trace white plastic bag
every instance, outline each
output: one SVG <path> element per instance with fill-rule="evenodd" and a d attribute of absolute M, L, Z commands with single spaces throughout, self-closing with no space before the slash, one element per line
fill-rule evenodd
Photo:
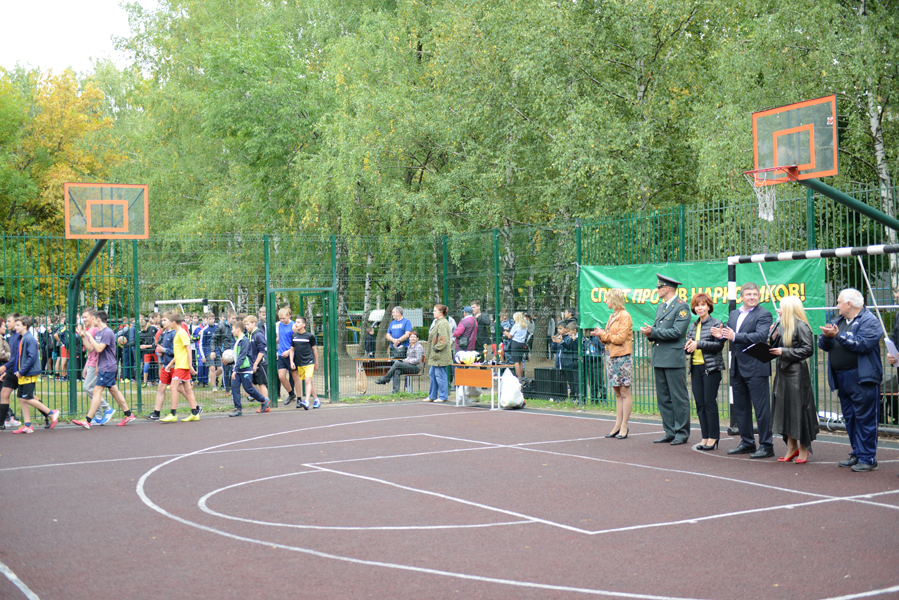
<path fill-rule="evenodd" d="M 521 385 L 519 380 L 510 369 L 506 369 L 501 377 L 499 403 L 500 408 L 505 409 L 514 409 L 521 408 L 524 404 L 524 398 L 521 389 Z"/>

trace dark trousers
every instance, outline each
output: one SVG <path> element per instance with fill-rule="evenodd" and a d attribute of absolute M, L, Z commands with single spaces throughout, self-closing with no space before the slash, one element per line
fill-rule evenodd
<path fill-rule="evenodd" d="M 134 379 L 135 377 L 133 371 L 133 349 L 129 349 L 126 345 L 123 349 L 123 353 L 122 357 L 123 363 L 123 372 L 122 377 L 126 379 Z"/>
<path fill-rule="evenodd" d="M 575 402 L 579 401 L 579 393 L 578 372 L 577 367 L 573 369 L 561 369 L 562 377 L 562 381 L 566 382 L 570 390 L 570 400 Z M 564 387 L 562 391 L 564 392 Z"/>
<path fill-rule="evenodd" d="M 685 373 L 685 368 L 654 368 L 654 372 L 658 406 L 662 421 L 665 437 L 673 437 L 677 439 L 688 439 L 690 434 L 690 414 L 686 388 Z"/>
<path fill-rule="evenodd" d="M 733 411 L 735 419 L 741 438 L 741 444 L 755 448 L 756 446 L 753 428 L 752 414 L 754 409 L 759 438 L 759 446 L 768 449 L 773 449 L 773 436 L 771 430 L 771 410 L 769 376 L 743 377 L 734 371 L 731 375 L 731 385 L 733 393 Z"/>
<path fill-rule="evenodd" d="M 242 385 L 249 396 L 254 400 L 261 403 L 265 403 L 265 398 L 257 391 L 252 382 L 252 373 L 237 373 L 234 378 L 230 380 L 232 399 L 236 410 L 242 410 L 240 389 Z"/>
<path fill-rule="evenodd" d="M 858 458 L 859 462 L 870 464 L 875 462 L 877 443 L 880 403 L 880 385 L 872 383 L 859 383 L 858 378 L 858 369 L 852 369 L 841 371 L 833 371 L 834 384 L 837 388 L 842 413 L 853 454 Z"/>
<path fill-rule="evenodd" d="M 392 388 L 394 392 L 398 392 L 401 384 L 402 375 L 407 374 L 418 374 L 421 365 L 415 364 L 410 364 L 400 360 L 394 362 L 389 370 L 384 376 L 384 380 L 392 380 Z"/>
<path fill-rule="evenodd" d="M 703 439 L 720 439 L 720 430 L 717 397 L 722 375 L 722 371 L 714 371 L 706 374 L 705 365 L 691 365 L 691 381 L 693 394 Z"/>

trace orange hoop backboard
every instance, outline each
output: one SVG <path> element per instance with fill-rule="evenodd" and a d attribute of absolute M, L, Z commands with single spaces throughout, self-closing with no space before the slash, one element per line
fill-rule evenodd
<path fill-rule="evenodd" d="M 753 113 L 753 146 L 756 171 L 778 167 L 797 166 L 799 180 L 827 176 L 838 175 L 837 95 L 825 97 L 796 103 Z M 791 180 L 784 171 L 773 170 L 755 178 L 755 186 L 779 184 Z"/>
<path fill-rule="evenodd" d="M 147 239 L 149 235 L 148 204 L 148 185 L 93 183 L 64 183 L 65 237 L 69 239 Z"/>

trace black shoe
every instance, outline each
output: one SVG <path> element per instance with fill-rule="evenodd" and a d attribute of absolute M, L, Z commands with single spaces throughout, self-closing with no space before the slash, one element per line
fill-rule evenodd
<path fill-rule="evenodd" d="M 656 444 L 664 443 L 668 443 L 672 442 L 675 438 L 672 436 L 665 436 L 665 437 L 654 440 L 653 439 L 653 443 L 658 443 Z"/>
<path fill-rule="evenodd" d="M 199 415 L 203 413 L 204 412 L 202 406 L 198 404 L 197 405 L 197 415 Z"/>
<path fill-rule="evenodd" d="M 850 455 L 850 456 L 847 460 L 841 461 L 838 464 L 839 467 L 852 467 L 859 462 L 858 458 L 854 455 Z"/>
<path fill-rule="evenodd" d="M 865 463 L 859 462 L 851 467 L 852 472 L 862 472 L 875 471 L 879 469 L 876 459 L 872 464 Z"/>
<path fill-rule="evenodd" d="M 290 403 L 296 399 L 296 395 L 290 394 L 284 402 L 285 407 L 289 405 Z"/>
<path fill-rule="evenodd" d="M 242 416 L 242 411 L 236 410 L 235 410 L 227 416 L 232 417 L 238 417 Z"/>
<path fill-rule="evenodd" d="M 678 439 L 676 438 L 669 444 L 673 446 L 686 444 L 688 442 L 688 438 L 684 438 Z"/>
<path fill-rule="evenodd" d="M 755 452 L 757 450 L 752 446 L 750 446 L 741 444 L 736 448 L 731 449 L 726 452 L 730 455 L 745 454 L 750 454 Z"/>
<path fill-rule="evenodd" d="M 728 436 L 734 436 L 739 434 L 739 430 L 736 428 L 732 427 L 728 427 L 727 432 Z"/>
<path fill-rule="evenodd" d="M 715 440 L 714 444 L 707 446 L 700 444 L 697 445 L 697 448 L 702 451 L 709 451 L 717 449 L 719 442 L 719 440 Z"/>
<path fill-rule="evenodd" d="M 608 434 L 604 435 L 604 438 L 613 438 L 617 436 L 619 434 L 620 430 L 619 428 L 619 430 L 615 430 L 615 431 Z"/>
<path fill-rule="evenodd" d="M 624 435 L 619 434 L 615 436 L 616 438 L 617 439 L 622 440 L 627 439 L 629 433 L 629 429 L 628 431 L 626 431 Z"/>
<path fill-rule="evenodd" d="M 774 453 L 773 448 L 761 448 L 749 455 L 751 459 L 757 459 L 773 457 Z"/>

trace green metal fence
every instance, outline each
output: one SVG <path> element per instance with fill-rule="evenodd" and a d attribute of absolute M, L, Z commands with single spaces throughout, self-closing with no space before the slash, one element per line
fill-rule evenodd
<path fill-rule="evenodd" d="M 272 234 L 156 235 L 146 241 L 110 241 L 85 276 L 78 305 L 105 308 L 116 330 L 149 315 L 163 301 L 203 299 L 217 316 L 232 305 L 238 313 L 256 313 L 264 307 L 272 324 L 280 307 L 289 305 L 294 316 L 303 314 L 322 343 L 323 367 L 315 377 L 315 389 L 324 397 L 388 390 L 357 378 L 366 330 L 374 326 L 377 357 L 386 357 L 385 326 L 394 305 L 404 307 L 425 340 L 434 303 L 446 303 L 458 321 L 463 307 L 476 300 L 492 318 L 520 311 L 533 316 L 534 326 L 525 375 L 545 380 L 544 397 L 612 406 L 599 362 L 581 357 L 576 379 L 559 381 L 550 352 L 550 334 L 564 307 L 577 307 L 577 265 L 611 265 L 722 260 L 729 255 L 872 244 L 889 241 L 882 227 L 801 187 L 783 184 L 773 222 L 759 219 L 757 201 L 747 195 L 738 200 L 576 221 L 571 220 L 443 236 L 347 236 Z M 0 303 L 5 311 L 39 317 L 38 333 L 60 329 L 58 319 L 66 313 L 66 285 L 93 244 L 50 237 L 1 237 L 3 271 L 0 275 Z M 56 376 L 78 380 L 82 359 L 76 343 L 75 356 L 60 373 L 53 357 L 60 353 L 51 341 L 42 345 L 48 365 L 37 394 L 70 416 L 83 413 L 87 404 L 79 391 L 71 401 Z M 130 404 L 144 413 L 157 397 L 150 369 L 149 387 L 141 387 L 143 372 L 132 341 L 122 348 L 122 387 Z M 645 341 L 635 336 L 635 410 L 655 412 L 655 391 Z M 845 286 L 865 289 L 857 263 L 833 259 L 826 264 L 828 300 Z M 877 303 L 893 304 L 890 288 L 899 269 L 888 257 L 867 257 L 864 262 L 877 289 Z M 813 362 L 820 411 L 837 412 L 838 403 L 824 381 L 823 354 Z M 230 398 L 211 384 L 197 389 L 199 399 L 206 407 L 230 406 Z M 844 191 L 867 203 L 880 206 L 880 189 L 855 187 Z M 728 413 L 726 378 L 719 395 L 722 416 Z M 494 325 L 490 334 L 493 345 L 502 340 L 502 328 Z M 182 305 L 187 315 L 203 312 L 202 304 Z M 427 389 L 427 375 L 415 379 L 415 387 Z M 136 353 L 138 364 L 125 363 L 124 354 Z M 893 309 L 886 311 L 888 326 L 893 325 Z M 271 357 L 270 379 L 278 378 Z"/>

